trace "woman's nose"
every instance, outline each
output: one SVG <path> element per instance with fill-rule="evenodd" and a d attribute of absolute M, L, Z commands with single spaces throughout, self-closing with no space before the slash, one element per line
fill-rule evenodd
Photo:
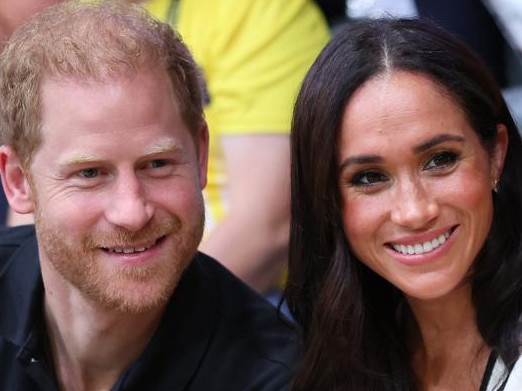
<path fill-rule="evenodd" d="M 435 195 L 424 187 L 420 180 L 416 181 L 408 180 L 397 184 L 396 195 L 393 201 L 391 216 L 393 222 L 401 226 L 413 229 L 419 229 L 424 227 L 430 223 L 438 215 L 439 207 Z"/>

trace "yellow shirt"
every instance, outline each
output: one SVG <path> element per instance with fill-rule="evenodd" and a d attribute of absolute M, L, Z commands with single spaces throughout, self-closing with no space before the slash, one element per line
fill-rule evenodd
<path fill-rule="evenodd" d="M 260 134 L 285 134 L 289 132 L 294 101 L 301 82 L 310 65 L 329 38 L 329 30 L 323 15 L 312 0 L 180 0 L 176 15 L 176 28 L 203 71 L 209 102 L 204 109 L 210 132 L 210 148 L 208 182 L 205 192 L 207 207 L 207 227 L 211 227 L 225 215 L 227 208 L 226 200 L 227 180 L 219 137 L 225 135 Z M 172 0 L 150 0 L 146 5 L 147 9 L 160 20 L 172 23 Z"/>

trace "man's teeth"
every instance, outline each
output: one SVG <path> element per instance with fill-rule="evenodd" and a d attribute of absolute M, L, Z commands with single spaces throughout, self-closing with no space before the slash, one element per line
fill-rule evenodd
<path fill-rule="evenodd" d="M 432 240 L 421 243 L 411 245 L 391 244 L 395 251 L 399 252 L 406 255 L 410 255 L 427 253 L 432 251 L 444 243 L 450 235 L 449 233 L 445 233 L 440 235 L 436 238 Z"/>
<path fill-rule="evenodd" d="M 119 253 L 127 254 L 138 253 L 143 252 L 152 247 L 154 245 L 151 245 L 146 247 L 126 248 L 108 248 L 107 250 L 108 252 Z"/>

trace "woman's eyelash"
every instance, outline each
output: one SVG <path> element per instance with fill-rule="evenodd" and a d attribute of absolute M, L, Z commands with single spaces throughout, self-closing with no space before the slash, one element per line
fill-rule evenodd
<path fill-rule="evenodd" d="M 386 175 L 378 171 L 370 170 L 359 172 L 352 177 L 350 181 L 349 181 L 351 185 L 358 186 L 372 186 L 385 181 L 389 178 Z"/>
<path fill-rule="evenodd" d="M 442 151 L 434 154 L 430 158 L 426 163 L 423 168 L 429 170 L 442 170 L 453 166 L 457 162 L 460 157 L 459 153 L 452 151 Z"/>

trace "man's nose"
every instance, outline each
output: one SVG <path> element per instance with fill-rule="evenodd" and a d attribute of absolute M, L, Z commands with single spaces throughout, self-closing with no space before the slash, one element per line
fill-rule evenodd
<path fill-rule="evenodd" d="M 130 231 L 137 231 L 144 227 L 151 219 L 154 213 L 154 206 L 147 198 L 146 192 L 143 185 L 137 177 L 135 173 L 120 175 L 114 180 L 112 191 L 109 196 L 111 198 L 107 205 L 107 209 L 105 212 L 106 219 L 112 224 L 126 229 Z"/>

